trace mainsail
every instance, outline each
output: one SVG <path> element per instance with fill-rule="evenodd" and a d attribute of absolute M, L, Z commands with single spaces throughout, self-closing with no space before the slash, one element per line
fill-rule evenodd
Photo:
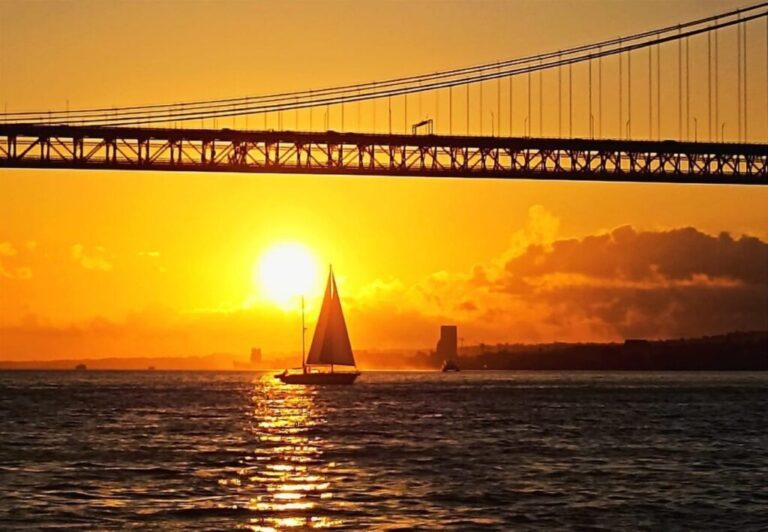
<path fill-rule="evenodd" d="M 332 270 L 329 275 L 325 293 L 320 313 L 306 362 L 307 365 L 342 365 L 355 366 L 355 362 L 335 280 Z"/>

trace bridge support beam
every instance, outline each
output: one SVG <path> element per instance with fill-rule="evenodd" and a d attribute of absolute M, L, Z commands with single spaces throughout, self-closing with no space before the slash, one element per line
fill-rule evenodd
<path fill-rule="evenodd" d="M 61 126 L 0 124 L 0 168 L 113 169 L 232 172 L 452 177 L 514 179 L 542 179 L 768 185 L 768 144 L 740 144 L 578 139 L 476 137 L 424 135 L 387 135 L 326 132 L 296 132 Z"/>

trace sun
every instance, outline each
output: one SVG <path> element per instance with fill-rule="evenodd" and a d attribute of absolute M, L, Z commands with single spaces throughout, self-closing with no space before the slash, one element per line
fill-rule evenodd
<path fill-rule="evenodd" d="M 304 246 L 298 243 L 289 242 L 275 245 L 269 248 L 261 257 L 254 272 L 254 279 L 262 295 L 268 300 L 285 309 L 295 308 L 299 305 L 300 297 L 313 295 L 314 289 L 318 286 L 319 272 L 317 261 L 311 252 Z"/>

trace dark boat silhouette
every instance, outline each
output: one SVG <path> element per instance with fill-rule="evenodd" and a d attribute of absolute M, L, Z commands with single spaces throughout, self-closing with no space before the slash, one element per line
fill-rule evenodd
<path fill-rule="evenodd" d="M 305 360 L 304 347 L 304 302 L 302 298 L 302 367 L 295 370 L 286 370 L 274 376 L 287 384 L 352 384 L 361 373 L 357 370 L 334 276 L 331 267 L 322 305 L 309 352 Z M 351 367 L 352 371 L 347 370 L 337 371 L 338 366 Z"/>
<path fill-rule="evenodd" d="M 460 368 L 456 362 L 452 360 L 445 360 L 443 363 L 441 370 L 443 372 L 459 372 Z"/>

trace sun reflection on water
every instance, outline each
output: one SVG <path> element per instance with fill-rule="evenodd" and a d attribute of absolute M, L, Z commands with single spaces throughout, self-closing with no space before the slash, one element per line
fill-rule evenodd
<path fill-rule="evenodd" d="M 244 506 L 254 514 L 243 527 L 254 530 L 277 530 L 285 528 L 326 528 L 340 525 L 343 521 L 332 516 L 327 502 L 333 498 L 331 473 L 336 464 L 323 460 L 324 449 L 328 444 L 313 430 L 326 422 L 315 398 L 317 391 L 306 387 L 286 385 L 266 374 L 255 385 L 252 400 L 253 404 L 251 428 L 256 440 L 244 462 L 249 465 L 234 472 L 235 476 L 220 480 L 220 484 L 235 487 L 242 496 L 247 496 Z"/>

